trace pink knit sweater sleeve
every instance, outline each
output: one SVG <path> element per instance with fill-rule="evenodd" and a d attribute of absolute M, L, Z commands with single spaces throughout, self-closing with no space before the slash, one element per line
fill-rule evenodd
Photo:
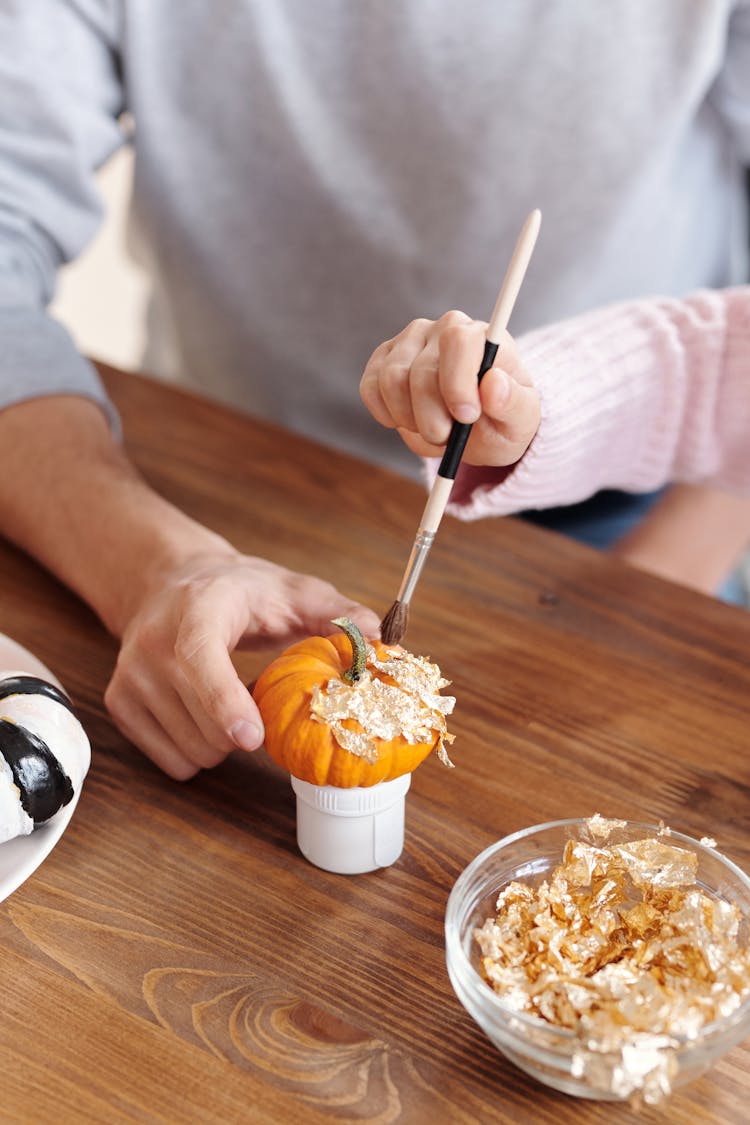
<path fill-rule="evenodd" d="M 645 299 L 619 303 L 553 325 L 518 338 L 520 353 L 542 397 L 542 420 L 530 448 L 510 472 L 461 465 L 448 512 L 466 520 L 577 502 L 606 487 L 644 493 L 671 481 L 710 482 L 729 491 L 750 494 L 750 286 L 718 291 L 700 291 L 684 299 Z M 428 477 L 433 478 L 438 463 L 428 465 Z"/>

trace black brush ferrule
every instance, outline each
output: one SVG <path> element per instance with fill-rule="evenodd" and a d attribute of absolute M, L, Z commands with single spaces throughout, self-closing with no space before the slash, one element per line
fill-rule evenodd
<path fill-rule="evenodd" d="M 456 474 L 473 424 L 454 421 L 451 430 L 444 454 L 441 460 L 437 475 L 445 479 L 455 479 Z M 481 383 L 482 379 L 486 373 L 493 365 L 498 349 L 498 344 L 486 339 L 482 361 L 477 376 L 477 382 Z"/>

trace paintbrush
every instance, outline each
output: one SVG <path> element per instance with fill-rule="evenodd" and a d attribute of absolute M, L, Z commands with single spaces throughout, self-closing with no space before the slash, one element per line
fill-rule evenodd
<path fill-rule="evenodd" d="M 399 644 L 404 637 L 408 624 L 410 602 L 449 499 L 455 478 L 472 425 L 454 421 L 438 471 L 429 494 L 396 600 L 381 622 L 381 638 L 385 644 Z M 487 329 L 483 357 L 477 376 L 478 383 L 493 365 L 503 333 L 507 326 L 536 242 L 541 220 L 541 211 L 533 210 L 525 221 L 509 264 Z"/>

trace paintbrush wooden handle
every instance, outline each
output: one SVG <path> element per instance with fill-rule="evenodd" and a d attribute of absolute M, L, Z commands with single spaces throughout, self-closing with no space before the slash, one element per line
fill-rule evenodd
<path fill-rule="evenodd" d="M 387 643 L 400 643 L 405 631 L 409 604 L 448 503 L 455 477 L 472 425 L 454 421 L 442 460 L 428 497 L 396 600 L 381 624 L 382 638 Z M 534 210 L 527 218 L 521 231 L 507 269 L 487 328 L 483 359 L 477 375 L 478 383 L 493 365 L 502 335 L 507 326 L 533 251 L 540 227 L 541 215 L 540 210 Z"/>
<path fill-rule="evenodd" d="M 528 216 L 520 233 L 513 253 L 506 271 L 488 327 L 486 335 L 488 340 L 496 344 L 500 343 L 503 333 L 507 327 L 536 243 L 541 223 L 541 210 L 535 209 Z"/>

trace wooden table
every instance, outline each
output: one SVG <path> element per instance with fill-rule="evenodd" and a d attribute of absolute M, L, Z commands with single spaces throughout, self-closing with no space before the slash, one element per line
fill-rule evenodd
<path fill-rule="evenodd" d="M 0 544 L 0 628 L 36 653 L 58 674 L 74 698 L 95 749 L 94 763 L 70 827 L 42 867 L 0 907 L 2 1122 L 185 1122 L 416 1122 L 745 1122 L 750 1112 L 750 1042 L 738 1048 L 660 1111 L 576 1100 L 541 1087 L 503 1060 L 459 1005 L 446 976 L 442 925 L 447 896 L 459 872 L 485 846 L 508 832 L 543 821 L 593 813 L 665 823 L 695 836 L 712 835 L 739 864 L 750 868 L 750 614 L 670 586 L 534 527 L 510 519 L 468 525 L 446 518 L 418 591 L 408 636 L 409 648 L 438 660 L 457 695 L 453 773 L 431 758 L 415 773 L 407 805 L 406 851 L 395 866 L 363 877 L 334 876 L 312 867 L 296 851 L 293 797 L 287 776 L 261 753 L 236 756 L 187 784 L 173 783 L 142 758 L 112 726 L 101 703 L 117 648 L 89 611 L 23 555 Z M 139 377 L 106 374 L 123 417 L 131 455 L 156 488 L 244 549 L 320 575 L 383 613 L 393 600 L 424 499 L 420 489 L 290 435 Z M 268 657 L 242 657 L 237 666 L 250 681 Z"/>

